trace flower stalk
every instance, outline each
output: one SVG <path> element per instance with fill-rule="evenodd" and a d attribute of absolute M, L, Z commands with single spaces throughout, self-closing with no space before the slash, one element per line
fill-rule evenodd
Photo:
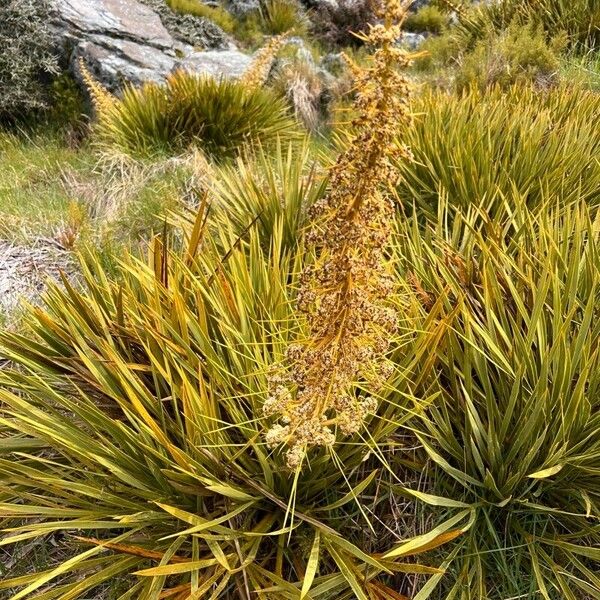
<path fill-rule="evenodd" d="M 397 143 L 396 138 L 402 126 L 410 122 L 411 116 L 408 100 L 412 85 L 399 69 L 409 65 L 411 56 L 396 46 L 408 4 L 399 0 L 387 0 L 379 10 L 380 23 L 372 26 L 363 39 L 376 48 L 369 67 L 361 67 L 349 61 L 356 83 L 355 118 L 352 123 L 354 136 L 330 171 L 329 193 L 311 208 L 307 242 L 314 250 L 316 260 L 303 272 L 297 308 L 304 315 L 308 341 L 290 345 L 286 353 L 287 370 L 270 377 L 269 396 L 264 405 L 264 414 L 278 418 L 265 436 L 269 447 L 287 446 L 287 464 L 292 469 L 300 467 L 309 446 L 332 446 L 338 432 L 349 436 L 360 430 L 367 415 L 377 410 L 377 399 L 357 393 L 357 384 L 376 393 L 390 376 L 392 366 L 387 358 L 390 340 L 397 327 L 397 313 L 388 300 L 396 290 L 386 254 L 390 241 L 393 205 L 386 191 L 395 178 L 392 158 L 410 158 L 409 151 Z"/>

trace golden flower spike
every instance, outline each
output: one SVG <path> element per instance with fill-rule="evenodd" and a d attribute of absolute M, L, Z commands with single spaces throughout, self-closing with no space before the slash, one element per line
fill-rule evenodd
<path fill-rule="evenodd" d="M 411 121 L 408 100 L 412 86 L 398 70 L 410 64 L 411 56 L 396 45 L 407 8 L 407 2 L 389 0 L 380 8 L 381 23 L 372 26 L 363 39 L 376 48 L 369 67 L 351 66 L 356 80 L 356 117 L 353 122 L 354 137 L 331 169 L 329 193 L 310 209 L 311 226 L 307 241 L 315 250 L 316 261 L 303 271 L 297 309 L 304 315 L 308 342 L 289 346 L 286 355 L 287 368 L 270 377 L 269 396 L 264 405 L 264 414 L 278 418 L 266 434 L 268 447 L 287 446 L 287 465 L 293 469 L 300 467 L 308 447 L 333 445 L 337 431 L 347 436 L 359 431 L 367 415 L 376 411 L 378 402 L 371 396 L 363 397 L 356 394 L 356 382 L 376 392 L 390 376 L 391 366 L 386 357 L 390 339 L 397 327 L 397 314 L 388 300 L 396 288 L 385 255 L 390 240 L 394 206 L 384 190 L 395 177 L 390 158 L 400 155 L 408 159 L 409 152 L 395 143 L 400 126 Z"/>

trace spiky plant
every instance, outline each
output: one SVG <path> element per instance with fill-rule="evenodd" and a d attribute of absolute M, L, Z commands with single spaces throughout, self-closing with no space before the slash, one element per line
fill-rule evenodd
<path fill-rule="evenodd" d="M 491 217 L 503 208 L 503 200 L 515 194 L 523 194 L 532 208 L 549 198 L 559 198 L 563 203 L 583 199 L 593 206 L 600 204 L 600 164 L 597 159 L 600 148 L 600 131 L 596 125 L 596 115 L 600 113 L 600 99 L 598 95 L 580 88 L 566 87 L 543 91 L 526 86 L 516 86 L 505 93 L 496 88 L 484 94 L 473 90 L 460 96 L 438 92 L 426 92 L 414 100 L 414 111 L 425 116 L 416 118 L 413 126 L 403 134 L 416 159 L 409 165 L 399 160 L 397 164 L 402 176 L 398 189 L 408 208 L 416 204 L 422 212 L 436 218 L 440 197 L 448 196 L 452 205 L 466 209 L 470 205 L 483 203 Z"/>
<path fill-rule="evenodd" d="M 307 30 L 307 20 L 306 16 L 297 0 L 264 0 L 261 4 L 260 10 L 262 26 L 267 33 L 274 35 L 279 35 L 289 31 L 299 36 Z"/>
<path fill-rule="evenodd" d="M 402 253 L 412 292 L 405 336 L 436 323 L 440 334 L 431 338 L 429 360 L 418 365 L 411 378 L 419 383 L 414 393 L 438 394 L 428 410 L 410 423 L 425 451 L 419 469 L 429 481 L 429 492 L 395 489 L 424 504 L 435 521 L 470 514 L 471 525 L 445 556 L 447 572 L 433 598 L 465 600 L 497 600 L 511 598 L 570 600 L 600 597 L 600 262 L 600 233 L 598 213 L 581 201 L 565 206 L 553 201 L 532 209 L 528 208 L 526 193 L 506 200 L 503 209 L 490 219 L 483 204 L 453 218 L 445 206 L 436 225 L 423 231 L 409 223 L 404 227 Z"/>
<path fill-rule="evenodd" d="M 250 87 L 237 80 L 196 75 L 185 71 L 178 71 L 168 77 L 165 85 L 147 83 L 138 88 L 131 86 L 126 88 L 121 98 L 110 102 L 96 102 L 97 118 L 96 133 L 101 144 L 125 153 L 143 157 L 181 153 L 192 147 L 199 148 L 212 158 L 223 160 L 236 155 L 246 143 L 268 145 L 280 138 L 289 138 L 295 136 L 295 122 L 288 112 L 285 101 L 267 90 L 257 86 Z"/>
<path fill-rule="evenodd" d="M 462 10 L 460 14 L 460 26 L 462 37 L 471 44 L 491 30 L 505 29 L 510 23 L 541 25 L 550 36 L 562 31 L 568 35 L 573 45 L 583 45 L 594 49 L 600 41 L 600 2 L 596 0 L 504 0 L 500 2 L 478 4 L 470 10 Z"/>
<path fill-rule="evenodd" d="M 99 263 L 90 260 L 85 270 L 85 289 L 78 291 L 67 284 L 51 287 L 45 308 L 31 309 L 26 331 L 1 335 L 2 354 L 16 365 L 0 374 L 3 442 L 0 446 L 0 516 L 4 529 L 0 543 L 4 548 L 53 537 L 60 540 L 56 561 L 40 571 L 0 581 L 0 591 L 14 598 L 90 598 L 99 585 L 124 587 L 121 599 L 184 598 L 249 599 L 260 593 L 274 599 L 327 599 L 394 600 L 413 583 L 404 572 L 439 573 L 406 557 L 438 544 L 437 535 L 409 542 L 413 529 L 394 514 L 394 498 L 378 492 L 383 481 L 398 482 L 386 465 L 398 442 L 399 427 L 414 401 L 404 382 L 381 391 L 383 401 L 377 417 L 370 417 L 369 436 L 340 446 L 335 452 L 314 451 L 310 468 L 291 476 L 282 454 L 269 452 L 262 437 L 267 425 L 262 416 L 269 366 L 280 361 L 294 331 L 294 297 L 305 254 L 301 238 L 291 244 L 285 241 L 287 223 L 301 219 L 301 203 L 280 204 L 291 158 L 280 156 L 274 163 L 277 194 L 249 198 L 248 175 L 224 171 L 223 194 L 244 188 L 246 196 L 239 202 L 271 215 L 269 228 L 254 227 L 252 214 L 241 232 L 239 223 L 227 224 L 226 209 L 216 202 L 208 216 L 204 210 L 183 231 L 183 250 L 168 249 L 165 236 L 155 240 L 148 262 L 125 258 L 120 283 L 111 283 Z M 409 371 L 411 363 L 425 352 L 429 338 L 423 335 L 398 363 L 399 372 Z M 308 181 L 300 196 L 319 196 L 321 183 Z"/>

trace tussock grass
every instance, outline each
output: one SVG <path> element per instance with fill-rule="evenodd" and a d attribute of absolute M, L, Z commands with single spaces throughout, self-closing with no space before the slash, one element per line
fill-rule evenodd
<path fill-rule="evenodd" d="M 294 327 L 293 298 L 304 255 L 303 244 L 285 245 L 283 233 L 299 206 L 279 204 L 279 194 L 271 197 L 272 229 L 247 228 L 243 237 L 225 225 L 216 205 L 207 222 L 203 213 L 184 232 L 186 242 L 181 253 L 165 248 L 165 238 L 156 240 L 147 264 L 133 259 L 124 264 L 120 285 L 111 283 L 97 262 L 86 270 L 87 292 L 52 288 L 46 309 L 32 313 L 28 333 L 3 336 L 3 354 L 19 362 L 26 371 L 4 372 L 0 394 L 6 407 L 3 422 L 17 439 L 36 440 L 52 448 L 54 468 L 49 476 L 45 456 L 29 455 L 18 467 L 10 460 L 1 461 L 0 471 L 7 490 L 0 514 L 26 520 L 7 534 L 4 544 L 63 530 L 76 553 L 68 564 L 56 565 L 50 577 L 59 582 L 49 597 L 83 594 L 120 575 L 136 573 L 129 596 L 147 598 L 155 591 L 212 589 L 216 598 L 245 598 L 245 592 L 269 589 L 271 598 L 298 597 L 303 585 L 310 586 L 312 598 L 368 598 L 368 590 L 384 590 L 392 580 L 396 587 L 410 584 L 403 572 L 437 573 L 435 568 L 406 563 L 405 555 L 420 551 L 418 546 L 385 559 L 378 555 L 369 523 L 385 522 L 389 495 L 376 493 L 381 477 L 395 479 L 386 466 L 398 425 L 409 414 L 398 407 L 411 405 L 409 389 L 389 388 L 379 416 L 373 418 L 367 438 L 340 445 L 333 454 L 322 450 L 311 455 L 311 467 L 290 477 L 283 454 L 268 452 L 261 437 L 266 425 L 260 415 L 270 365 L 279 360 Z M 1 582 L 0 589 L 13 589 L 15 599 L 27 597 L 43 584 L 45 577 L 33 574 L 21 580 Z M 386 550 L 410 536 L 410 531 L 391 530 L 386 533 Z M 274 165 L 281 183 L 289 176 L 289 161 L 282 156 Z M 16 418 L 17 414 L 36 414 L 35 424 Z M 26 398 L 10 391 L 22 385 L 29 390 Z M 373 498 L 366 507 L 357 497 L 361 493 Z M 35 503 L 26 500 L 32 492 L 39 497 Z M 227 186 L 244 188 L 243 179 Z M 111 552 L 101 550 L 108 539 Z"/>
<path fill-rule="evenodd" d="M 542 26 L 547 33 L 552 36 L 560 32 L 566 33 L 573 44 L 591 47 L 596 47 L 600 41 L 600 2 L 596 0 L 505 0 L 501 2 L 478 5 L 472 10 L 466 12 L 461 19 L 461 25 L 464 35 L 472 40 L 477 39 L 491 29 L 504 29 L 512 22 L 522 24 L 532 23 Z"/>

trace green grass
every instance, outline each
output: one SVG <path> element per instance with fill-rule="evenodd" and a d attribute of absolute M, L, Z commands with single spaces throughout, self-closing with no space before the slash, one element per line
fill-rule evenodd
<path fill-rule="evenodd" d="M 175 161 L 140 162 L 113 158 L 99 162 L 101 156 L 88 144 L 75 148 L 70 147 L 64 131 L 53 131 L 37 128 L 28 132 L 0 132 L 0 156 L 3 166 L 0 176 L 0 237 L 5 240 L 26 246 L 34 244 L 41 238 L 52 240 L 73 251 L 93 246 L 100 253 L 106 266 L 115 265 L 115 259 L 128 249 L 134 250 L 148 241 L 154 234 L 162 229 L 166 215 L 180 205 L 194 173 L 193 162 L 185 158 Z"/>
<path fill-rule="evenodd" d="M 595 51 L 579 52 L 578 51 L 567 53 L 561 58 L 561 79 L 574 82 L 584 87 L 587 87 L 597 92 L 600 91 L 600 52 Z"/>
<path fill-rule="evenodd" d="M 61 177 L 66 172 L 89 175 L 94 161 L 92 153 L 86 148 L 72 149 L 67 146 L 61 133 L 38 131 L 26 133 L 0 132 L 0 161 L 2 165 L 0 172 L 0 234 L 7 239 L 26 240 L 30 235 L 51 237 L 66 217 L 71 199 L 64 186 Z"/>

